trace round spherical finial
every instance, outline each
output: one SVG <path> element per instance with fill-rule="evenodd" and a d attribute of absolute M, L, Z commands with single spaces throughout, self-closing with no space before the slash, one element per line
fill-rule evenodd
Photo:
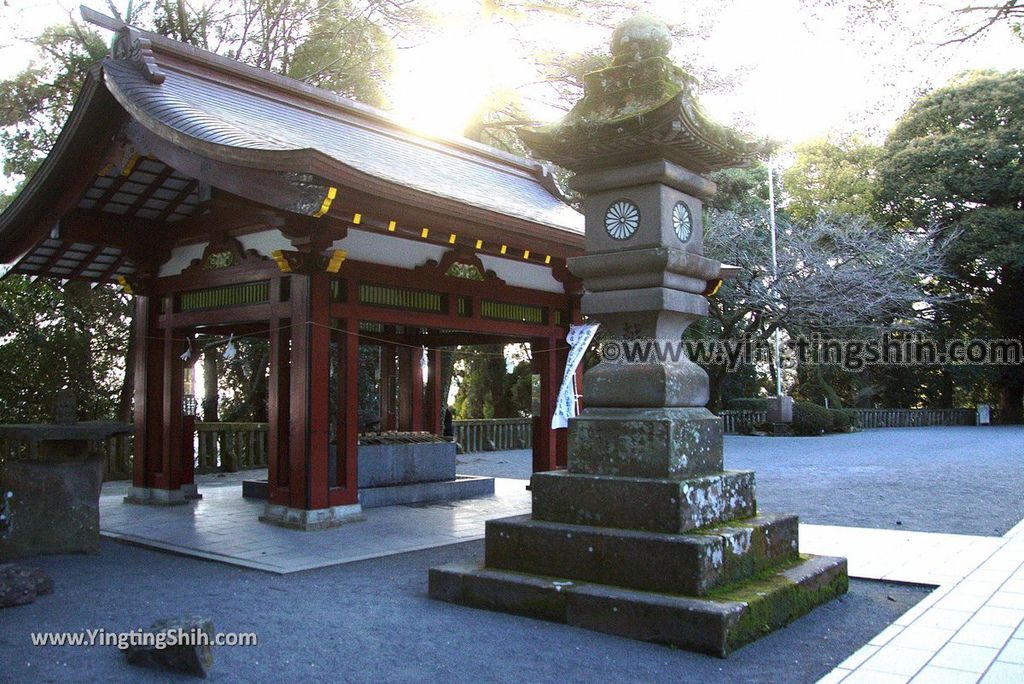
<path fill-rule="evenodd" d="M 627 60 L 640 60 L 658 56 L 663 57 L 667 56 L 672 46 L 672 37 L 668 26 L 660 20 L 648 14 L 638 14 L 619 25 L 612 34 L 611 45 L 611 52 L 617 63 Z"/>

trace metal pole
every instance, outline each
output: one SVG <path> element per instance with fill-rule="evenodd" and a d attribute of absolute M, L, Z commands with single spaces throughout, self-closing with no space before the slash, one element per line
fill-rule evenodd
<path fill-rule="evenodd" d="M 767 164 L 768 171 L 769 209 L 772 267 L 773 283 L 773 289 L 777 287 L 778 271 L 776 222 L 773 171 L 770 159 Z M 776 396 L 782 397 L 781 358 L 781 331 L 776 322 L 776 328 L 774 333 L 775 351 L 776 387 Z"/>

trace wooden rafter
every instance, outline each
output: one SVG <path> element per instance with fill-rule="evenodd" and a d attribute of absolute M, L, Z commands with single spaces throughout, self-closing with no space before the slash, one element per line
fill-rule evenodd
<path fill-rule="evenodd" d="M 165 166 L 152 182 L 139 196 L 136 200 L 129 208 L 125 215 L 134 216 L 137 211 L 141 209 L 144 205 L 162 186 L 165 181 L 174 173 L 174 169 L 169 166 Z"/>
<path fill-rule="evenodd" d="M 167 206 L 154 220 L 158 222 L 164 222 L 179 208 L 198 186 L 198 181 L 193 179 L 184 187 L 169 201 Z"/>
<path fill-rule="evenodd" d="M 93 260 L 102 253 L 104 246 L 102 245 L 97 245 L 83 258 L 79 265 L 74 268 L 70 274 L 66 276 L 69 280 L 77 278 L 83 272 L 91 265 Z"/>
<path fill-rule="evenodd" d="M 120 175 L 115 178 L 114 179 L 111 184 L 96 201 L 95 208 L 102 211 L 103 209 L 120 190 L 128 180 L 129 176 Z"/>

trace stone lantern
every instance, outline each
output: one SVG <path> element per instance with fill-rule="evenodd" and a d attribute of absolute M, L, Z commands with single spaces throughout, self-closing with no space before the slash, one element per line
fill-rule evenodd
<path fill-rule="evenodd" d="M 702 173 L 748 163 L 757 150 L 733 132 L 710 120 L 697 103 L 694 80 L 667 58 L 672 38 L 665 24 L 640 15 L 622 24 L 612 35 L 612 66 L 585 76 L 585 96 L 564 119 L 552 125 L 520 131 L 521 138 L 536 154 L 576 173 L 570 185 L 582 195 L 586 222 L 585 255 L 568 261 L 570 270 L 584 281 L 583 313 L 601 324 L 605 341 L 601 362 L 584 374 L 582 415 L 570 421 L 568 470 L 532 476 L 533 515 L 488 522 L 484 567 L 457 564 L 431 570 L 429 591 L 434 598 L 533 616 L 723 656 L 846 591 L 848 583 L 845 559 L 799 555 L 797 516 L 757 514 L 753 472 L 723 471 L 722 422 L 708 410 L 708 375 L 679 349 L 686 326 L 708 314 L 707 295 L 731 268 L 704 256 L 702 204 L 717 188 Z M 652 353 L 645 358 L 625 356 L 649 342 Z"/>

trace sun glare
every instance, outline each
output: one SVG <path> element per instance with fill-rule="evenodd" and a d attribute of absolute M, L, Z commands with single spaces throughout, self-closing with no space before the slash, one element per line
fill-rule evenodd
<path fill-rule="evenodd" d="M 436 16 L 437 30 L 420 42 L 398 50 L 392 72 L 390 95 L 393 110 L 397 117 L 424 132 L 445 136 L 461 136 L 474 115 L 497 93 L 518 93 L 520 105 L 530 117 L 540 120 L 553 120 L 561 114 L 549 104 L 554 94 L 542 83 L 529 46 L 522 41 L 525 35 L 534 46 L 557 46 L 560 50 L 582 51 L 606 39 L 607 30 L 584 24 L 574 17 L 538 9 L 531 13 L 514 14 L 492 12 L 481 2 L 447 5 Z"/>
<path fill-rule="evenodd" d="M 401 118 L 424 132 L 446 136 L 461 136 L 466 125 L 492 92 L 502 89 L 513 90 L 529 77 L 516 47 L 499 24 L 482 25 L 467 21 L 446 27 L 423 44 L 398 51 L 392 79 L 391 98 L 395 113 Z"/>

